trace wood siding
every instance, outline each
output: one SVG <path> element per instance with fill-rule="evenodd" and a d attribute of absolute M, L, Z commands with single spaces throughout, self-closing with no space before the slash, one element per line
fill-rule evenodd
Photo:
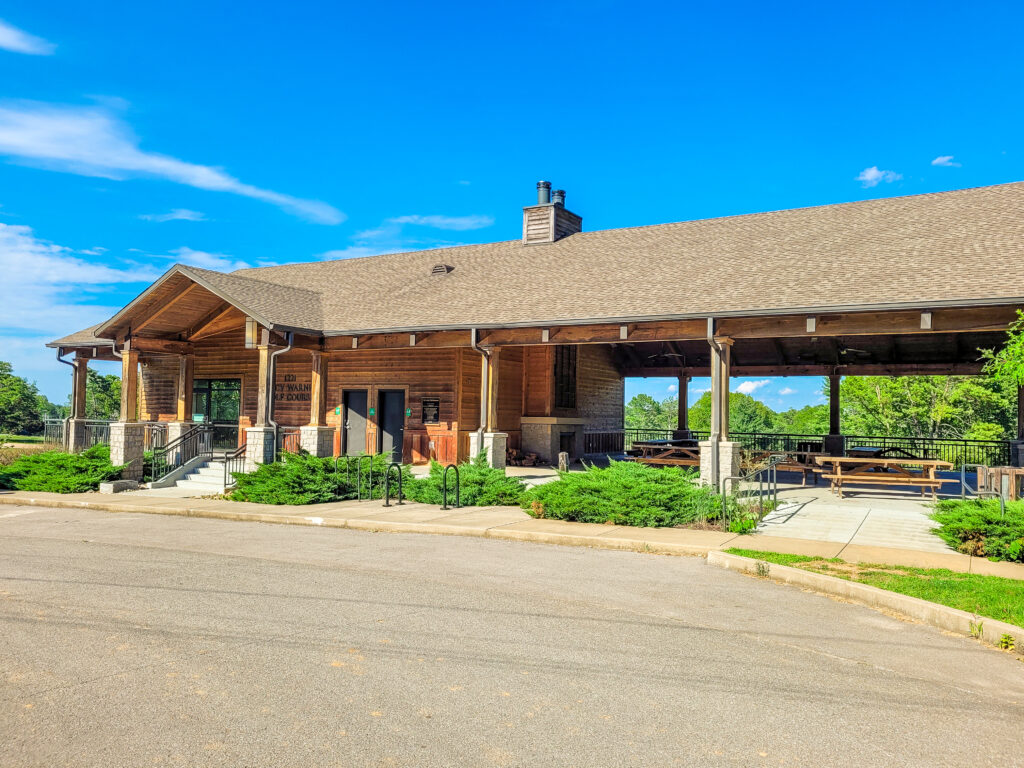
<path fill-rule="evenodd" d="M 179 368 L 179 360 L 177 356 L 155 356 L 142 359 L 141 368 L 140 421 L 172 421 L 176 418 L 177 398 L 177 380 Z"/>
<path fill-rule="evenodd" d="M 553 346 L 532 346 L 524 348 L 523 416 L 552 416 L 553 390 Z"/>

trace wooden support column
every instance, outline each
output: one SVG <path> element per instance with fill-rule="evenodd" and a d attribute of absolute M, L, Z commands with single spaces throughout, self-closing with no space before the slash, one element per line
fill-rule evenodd
<path fill-rule="evenodd" d="M 492 348 L 487 362 L 487 407 L 486 432 L 498 432 L 498 400 L 500 348 Z"/>
<path fill-rule="evenodd" d="M 194 356 L 190 354 L 179 355 L 179 369 L 177 379 L 176 410 L 176 422 L 192 422 L 193 412 Z"/>
<path fill-rule="evenodd" d="M 71 419 L 86 419 L 86 405 L 88 362 L 88 358 L 76 353 L 74 361 L 71 413 Z"/>
<path fill-rule="evenodd" d="M 840 406 L 840 388 L 841 376 L 833 374 L 828 377 L 829 381 L 829 432 L 832 436 L 841 434 L 841 430 L 840 417 L 841 413 Z"/>
<path fill-rule="evenodd" d="M 122 366 L 121 389 L 120 415 L 119 422 L 137 422 L 139 354 L 138 350 L 128 348 L 122 354 Z"/>
<path fill-rule="evenodd" d="M 677 429 L 683 431 L 688 430 L 688 386 L 689 376 L 681 373 L 678 377 L 678 414 Z"/>
<path fill-rule="evenodd" d="M 311 351 L 312 361 L 310 418 L 309 426 L 325 426 L 326 416 L 327 370 L 327 359 L 321 351 Z"/>
<path fill-rule="evenodd" d="M 270 392 L 270 346 L 258 346 L 259 357 L 258 372 L 257 413 L 255 427 L 268 427 Z"/>
<path fill-rule="evenodd" d="M 722 348 L 712 343 L 710 354 L 711 400 L 711 409 L 710 438 L 713 443 L 721 438 L 722 426 L 722 403 L 721 392 L 722 384 L 721 380 L 722 374 Z"/>
<path fill-rule="evenodd" d="M 721 371 L 719 381 L 719 394 L 721 398 L 720 408 L 721 412 L 721 439 L 726 442 L 729 438 L 730 424 L 729 418 L 730 410 L 730 387 L 732 339 L 719 339 L 718 343 L 722 346 L 722 350 L 719 361 Z"/>

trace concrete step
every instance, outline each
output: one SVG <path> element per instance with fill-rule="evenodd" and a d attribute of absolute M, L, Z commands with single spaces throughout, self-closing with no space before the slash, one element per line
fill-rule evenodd
<path fill-rule="evenodd" d="M 219 486 L 223 485 L 223 475 L 212 476 L 193 474 L 189 474 L 178 481 L 178 483 L 187 482 L 197 485 L 202 485 Z"/>
<path fill-rule="evenodd" d="M 211 465 L 207 464 L 193 469 L 189 474 L 192 475 L 197 475 L 205 477 L 214 477 L 223 478 L 224 474 L 224 469 L 223 465 Z"/>

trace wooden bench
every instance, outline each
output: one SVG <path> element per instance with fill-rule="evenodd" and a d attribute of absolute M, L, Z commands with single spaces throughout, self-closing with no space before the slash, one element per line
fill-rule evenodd
<path fill-rule="evenodd" d="M 919 487 L 923 496 L 928 490 L 935 499 L 937 490 L 945 482 L 935 474 L 940 469 L 953 469 L 952 463 L 939 460 L 908 458 L 879 457 L 875 458 L 817 456 L 814 461 L 822 468 L 817 471 L 830 482 L 830 490 L 843 498 L 843 486 L 852 484 Z M 832 465 L 825 469 L 825 464 Z"/>
<path fill-rule="evenodd" d="M 778 471 L 799 472 L 803 475 L 801 486 L 805 487 L 810 476 L 816 485 L 818 474 L 814 464 L 814 458 L 819 455 L 827 455 L 819 452 L 797 450 L 781 452 L 769 451 L 752 452 L 748 454 L 749 459 L 745 464 L 746 470 L 760 463 L 766 463 L 770 457 L 784 455 L 785 459 L 775 465 Z"/>

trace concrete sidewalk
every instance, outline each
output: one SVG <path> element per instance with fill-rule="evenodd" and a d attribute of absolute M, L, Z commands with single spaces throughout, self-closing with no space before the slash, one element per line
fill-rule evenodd
<path fill-rule="evenodd" d="M 859 544 L 848 541 L 833 541 L 759 534 L 741 535 L 720 531 L 677 528 L 647 528 L 535 519 L 516 507 L 473 507 L 443 510 L 438 506 L 414 503 L 384 507 L 381 501 L 351 501 L 295 507 L 267 505 L 212 499 L 163 498 L 136 494 L 101 495 L 96 493 L 68 494 L 0 491 L 0 504 L 201 517 L 240 521 L 347 528 L 372 531 L 458 535 L 675 555 L 706 556 L 707 552 L 731 547 L 827 557 L 839 557 L 851 561 L 938 568 L 1024 579 L 1024 565 L 996 563 L 954 552 L 939 552 Z"/>

